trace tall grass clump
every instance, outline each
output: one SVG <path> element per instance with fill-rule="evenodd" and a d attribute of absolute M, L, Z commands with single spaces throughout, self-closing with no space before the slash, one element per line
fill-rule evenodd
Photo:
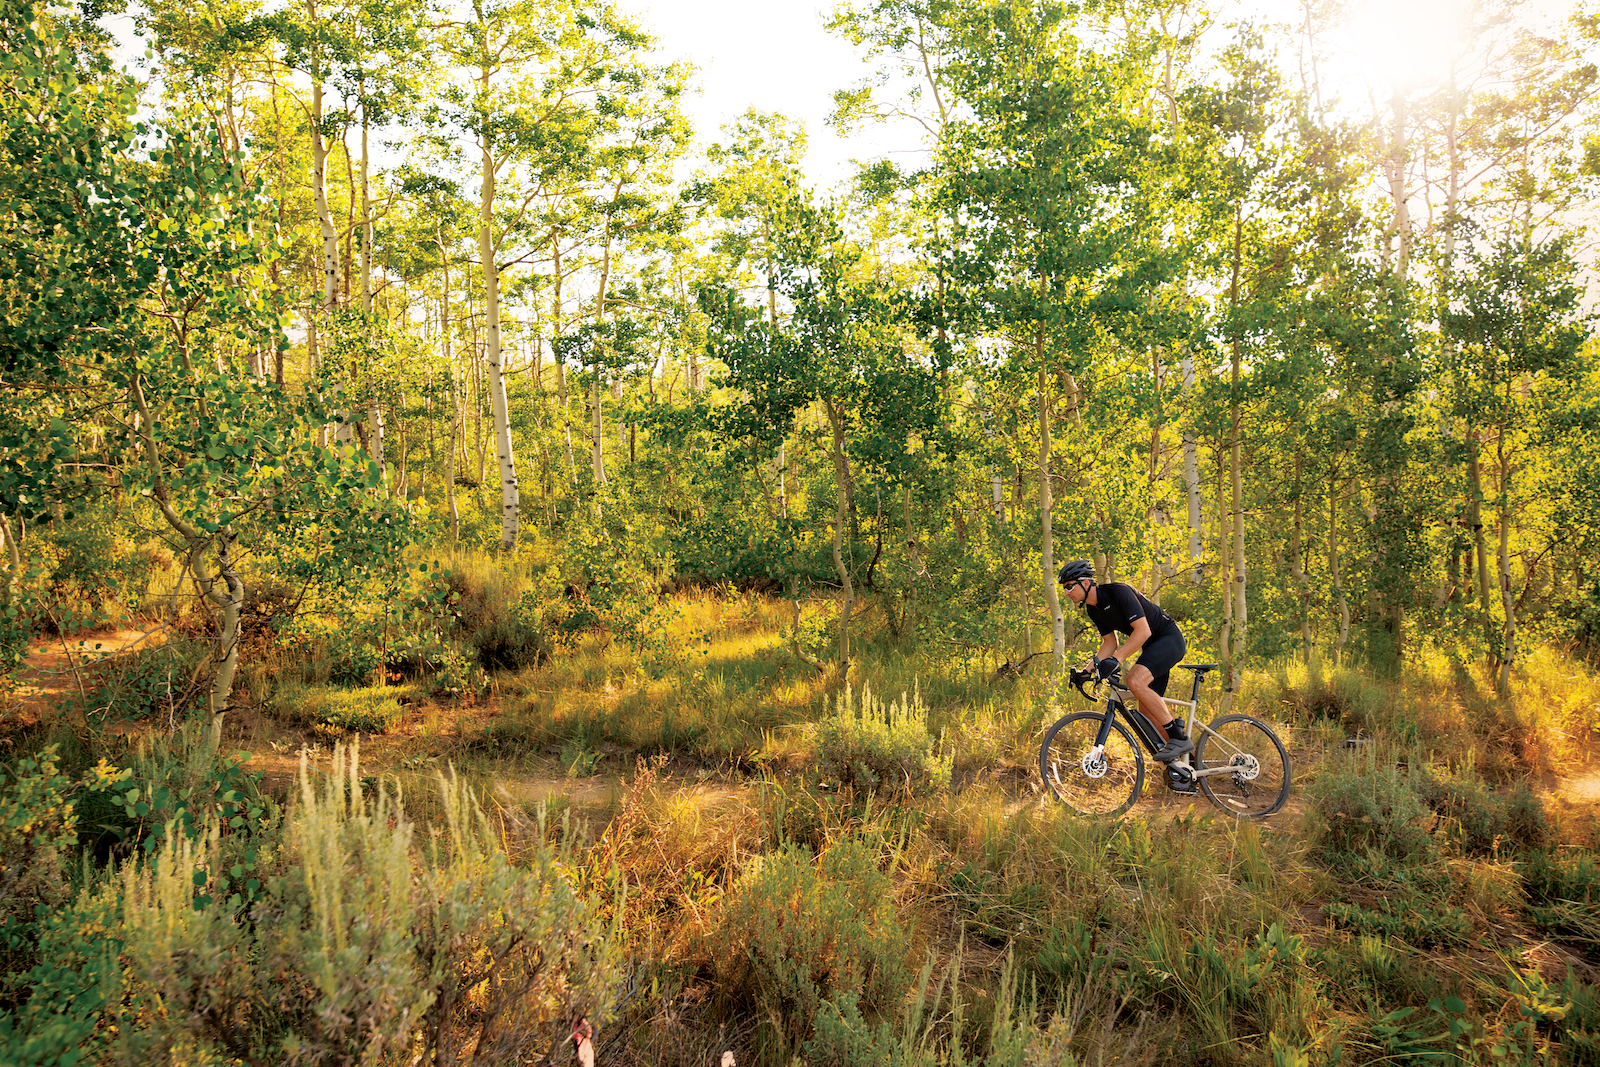
<path fill-rule="evenodd" d="M 949 787 L 953 760 L 951 753 L 942 753 L 927 727 L 928 711 L 918 690 L 886 704 L 865 688 L 858 701 L 848 684 L 836 698 L 833 713 L 813 726 L 821 774 L 865 792 L 882 788 L 916 794 Z"/>
<path fill-rule="evenodd" d="M 281 686 L 274 696 L 273 706 L 280 715 L 305 723 L 322 732 L 333 734 L 354 733 L 384 734 L 395 728 L 404 714 L 400 701 L 411 696 L 414 691 L 409 687 L 378 686 L 347 690 L 300 686 L 291 683 Z"/>
<path fill-rule="evenodd" d="M 240 1062 L 250 1064 L 372 1064 L 399 1056 L 424 1062 L 453 1062 L 465 1053 L 496 1064 L 551 1058 L 580 1017 L 601 1024 L 614 1007 L 622 966 L 615 903 L 582 891 L 573 873 L 580 865 L 566 834 L 550 835 L 541 821 L 512 821 L 517 861 L 470 791 L 452 775 L 440 777 L 441 827 L 431 841 L 422 844 L 398 794 L 362 779 L 357 749 L 336 745 L 330 774 L 316 774 L 302 756 L 294 814 L 273 840 L 256 841 L 265 872 L 245 882 L 230 858 L 227 826 L 212 817 L 183 833 L 174 824 L 153 849 L 127 863 L 119 876 L 93 878 L 61 912 L 71 922 L 46 924 L 37 941 L 51 952 L 49 973 L 34 969 L 35 1003 L 57 1009 L 25 1016 L 0 1009 L 0 1032 L 16 1038 L 76 1017 L 78 1045 L 110 1062 Z"/>
<path fill-rule="evenodd" d="M 484 553 L 459 552 L 443 563 L 419 595 L 422 608 L 440 620 L 443 631 L 468 647 L 484 669 L 516 671 L 548 660 L 552 647 L 543 623 L 544 607 L 558 592 L 546 579 L 531 577 L 528 566 L 508 565 L 507 561 Z"/>
<path fill-rule="evenodd" d="M 813 1044 L 818 1019 L 825 1014 L 844 1030 L 893 1021 L 912 977 L 906 961 L 911 935 L 903 923 L 889 877 L 878 869 L 875 855 L 861 842 L 847 837 L 814 858 L 809 848 L 790 844 L 753 862 L 731 893 L 716 961 L 728 1007 L 759 1020 L 758 1044 L 769 1062 L 782 1062 Z"/>
<path fill-rule="evenodd" d="M 1309 787 L 1312 803 L 1322 822 L 1316 836 L 1316 848 L 1322 857 L 1336 864 L 1372 851 L 1400 861 L 1422 861 L 1434 856 L 1434 843 L 1422 822 L 1430 813 L 1411 773 L 1391 764 L 1381 765 L 1373 755 L 1356 753 L 1349 756 L 1343 766 L 1323 771 Z"/>

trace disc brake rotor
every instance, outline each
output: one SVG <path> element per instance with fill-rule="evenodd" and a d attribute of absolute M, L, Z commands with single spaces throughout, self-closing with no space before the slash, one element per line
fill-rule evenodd
<path fill-rule="evenodd" d="M 1236 778 L 1248 781 L 1253 781 L 1258 778 L 1261 772 L 1261 765 L 1259 760 L 1256 756 L 1246 753 L 1238 753 L 1231 758 L 1230 765 Z"/>

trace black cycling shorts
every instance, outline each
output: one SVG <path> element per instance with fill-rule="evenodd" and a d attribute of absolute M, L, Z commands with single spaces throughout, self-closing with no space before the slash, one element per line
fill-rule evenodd
<path fill-rule="evenodd" d="M 1171 669 L 1182 661 L 1186 653 L 1186 642 L 1181 632 L 1175 629 L 1174 632 L 1150 639 L 1142 648 L 1137 662 L 1153 674 L 1151 688 L 1159 695 L 1165 696 Z"/>

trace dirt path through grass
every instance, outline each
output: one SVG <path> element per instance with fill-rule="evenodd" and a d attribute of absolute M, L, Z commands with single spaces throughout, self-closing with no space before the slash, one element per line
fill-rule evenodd
<path fill-rule="evenodd" d="M 45 638 L 30 643 L 25 663 L 12 678 L 10 691 L 0 694 L 0 720 L 27 725 L 38 722 L 47 710 L 58 705 L 68 696 L 80 693 L 92 685 L 91 675 L 95 669 L 114 657 L 160 645 L 166 641 L 166 626 L 153 626 L 144 628 L 124 628 L 65 637 Z"/>

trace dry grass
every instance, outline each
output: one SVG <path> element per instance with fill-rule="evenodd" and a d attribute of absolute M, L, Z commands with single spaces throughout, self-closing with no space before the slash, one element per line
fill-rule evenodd
<path fill-rule="evenodd" d="M 849 681 L 885 693 L 920 691 L 955 770 L 950 787 L 918 800 L 822 787 L 806 729 L 831 708 L 844 680 L 795 654 L 795 605 L 754 596 L 688 594 L 663 603 L 663 640 L 645 650 L 597 633 L 571 640 L 546 664 L 498 677 L 489 699 L 476 703 L 421 702 L 405 709 L 405 722 L 370 748 L 373 763 L 418 781 L 452 761 L 482 794 L 514 808 L 570 812 L 585 847 L 577 877 L 594 893 L 627 886 L 620 912 L 633 964 L 621 1017 L 600 1039 L 603 1063 L 703 1064 L 732 1049 L 741 1063 L 761 1062 L 756 1008 L 727 1000 L 719 961 L 746 948 L 726 923 L 729 894 L 765 857 L 789 842 L 821 855 L 847 841 L 866 844 L 887 878 L 907 935 L 899 950 L 910 969 L 929 968 L 903 1009 L 950 973 L 962 998 L 943 997 L 899 1062 L 945 1064 L 954 1034 L 980 1060 L 1007 1011 L 1025 1016 L 1032 1063 L 1240 1063 L 1394 1061 L 1381 1029 L 1383 1012 L 1412 1007 L 1425 1014 L 1430 997 L 1462 996 L 1478 1033 L 1498 1033 L 1514 1022 L 1496 953 L 1518 961 L 1547 939 L 1528 920 L 1519 858 L 1508 850 L 1479 856 L 1455 849 L 1441 820 L 1425 826 L 1441 843 L 1433 882 L 1396 863 L 1333 870 L 1313 850 L 1322 822 L 1306 783 L 1361 769 L 1342 742 L 1365 737 L 1359 760 L 1450 775 L 1500 788 L 1570 770 L 1587 752 L 1586 729 L 1600 714 L 1600 677 L 1543 649 L 1503 700 L 1478 668 L 1429 653 L 1397 681 L 1377 681 L 1355 669 L 1282 662 L 1248 672 L 1238 708 L 1274 723 L 1291 746 L 1300 790 L 1289 811 L 1263 825 L 1238 822 L 1204 808 L 1147 802 L 1116 824 L 1081 820 L 1039 800 L 1032 768 L 1048 705 L 1043 672 L 1000 683 L 928 662 L 869 630 L 861 635 Z M 1333 902 L 1371 905 L 1409 893 L 1427 907 L 1460 908 L 1473 927 L 1471 948 L 1419 949 L 1340 928 L 1322 910 Z M 1557 841 L 1592 846 L 1593 806 L 1557 815 Z M 1010 1001 L 996 1001 L 996 976 L 1009 958 L 1022 978 Z M 1551 958 L 1584 960 L 1581 952 L 1550 948 Z M 827 608 L 802 606 L 802 623 Z"/>

